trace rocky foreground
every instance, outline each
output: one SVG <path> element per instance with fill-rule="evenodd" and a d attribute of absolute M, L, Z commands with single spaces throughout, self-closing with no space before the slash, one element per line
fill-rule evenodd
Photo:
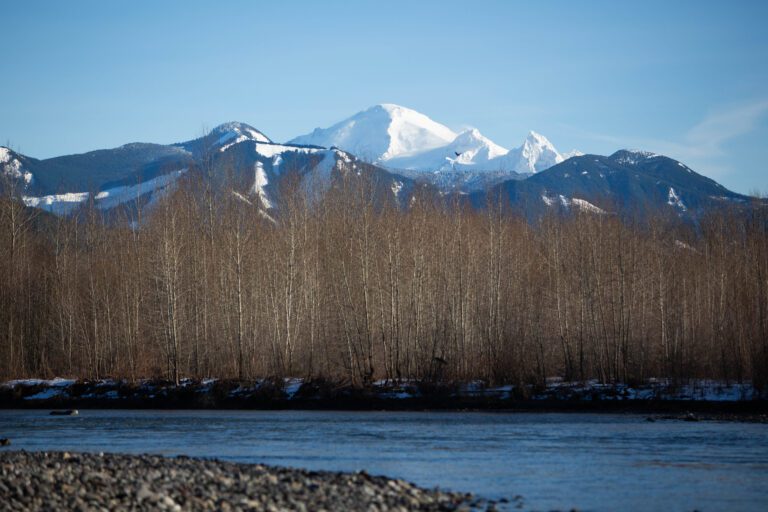
<path fill-rule="evenodd" d="M 371 476 L 364 472 L 354 473 L 319 472 L 182 457 L 172 458 L 149 455 L 133 456 L 129 455 L 44 452 L 5 451 L 0 454 L 0 510 L 265 510 L 332 511 L 349 510 L 394 511 L 414 510 L 435 511 L 468 510 L 482 508 L 493 509 L 493 505 L 477 501 L 470 495 L 422 489 L 405 481 Z"/>

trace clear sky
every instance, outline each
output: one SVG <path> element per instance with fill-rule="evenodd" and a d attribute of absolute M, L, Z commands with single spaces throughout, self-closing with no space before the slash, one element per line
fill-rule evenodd
<path fill-rule="evenodd" d="M 471 126 L 505 147 L 518 146 L 531 128 L 547 136 L 562 152 L 575 148 L 591 153 L 608 154 L 622 147 L 645 149 L 670 155 L 737 191 L 768 193 L 768 1 L 608 1 L 604 2 L 462 1 L 230 1 L 0 1 L 0 143 L 39 158 L 116 146 L 133 141 L 168 143 L 192 138 L 229 119 L 247 122 L 279 142 L 335 122 L 376 103 L 389 102 L 411 107 L 457 130 Z"/>

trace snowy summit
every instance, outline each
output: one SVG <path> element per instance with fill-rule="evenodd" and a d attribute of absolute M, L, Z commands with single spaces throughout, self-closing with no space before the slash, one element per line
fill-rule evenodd
<path fill-rule="evenodd" d="M 457 134 L 449 128 L 412 109 L 392 104 L 381 104 L 368 108 L 326 129 L 318 128 L 308 134 L 294 138 L 289 143 L 340 148 L 370 162 L 395 170 L 423 172 L 448 171 L 488 171 L 527 174 L 538 172 L 548 168 L 579 152 L 563 155 L 543 136 L 532 131 L 520 147 L 510 150 L 499 145 L 481 134 L 479 130 L 473 128 Z"/>
<path fill-rule="evenodd" d="M 432 120 L 419 112 L 393 104 L 379 104 L 358 113 L 326 129 L 317 128 L 311 133 L 292 139 L 289 143 L 330 147 L 337 147 L 373 163 L 381 163 L 395 158 L 422 152 L 448 144 L 456 138 L 456 133 L 447 127 Z"/>

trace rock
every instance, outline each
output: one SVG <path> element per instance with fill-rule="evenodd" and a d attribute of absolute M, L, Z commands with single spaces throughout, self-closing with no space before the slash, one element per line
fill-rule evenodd
<path fill-rule="evenodd" d="M 256 510 L 293 511 L 376 510 L 382 511 L 401 510 L 446 511 L 471 509 L 479 502 L 470 495 L 422 489 L 403 481 L 372 476 L 364 472 L 358 473 L 312 472 L 259 465 L 236 464 L 209 460 L 104 454 L 6 451 L 0 453 L 0 495 L 6 498 L 0 505 L 23 509 L 114 510 L 118 509 L 195 510 Z"/>
<path fill-rule="evenodd" d="M 10 446 L 11 444 L 11 442 L 9 438 L 0 438 L 0 446 Z"/>

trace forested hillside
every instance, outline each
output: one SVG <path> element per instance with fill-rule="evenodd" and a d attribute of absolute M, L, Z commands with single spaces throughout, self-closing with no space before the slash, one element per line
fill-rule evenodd
<path fill-rule="evenodd" d="M 760 208 L 730 216 L 721 211 L 694 226 L 671 217 L 628 220 L 589 211 L 562 216 L 554 212 L 534 223 L 508 212 L 503 204 L 490 204 L 482 210 L 440 206 L 430 195 L 416 196 L 407 210 L 372 200 L 374 185 L 354 175 L 311 202 L 299 187 L 280 191 L 285 205 L 274 220 L 224 187 L 213 191 L 191 174 L 147 213 L 139 204 L 126 208 L 122 220 L 104 219 L 100 210 L 87 208 L 75 217 L 55 217 L 25 207 L 7 195 L 0 203 L 0 379 L 53 375 L 89 378 L 195 377 L 250 378 L 269 376 L 327 377 L 361 385 L 380 378 L 461 380 L 482 379 L 496 383 L 541 383 L 548 377 L 630 382 L 651 377 L 750 379 L 763 386 L 768 378 L 768 229 Z"/>

